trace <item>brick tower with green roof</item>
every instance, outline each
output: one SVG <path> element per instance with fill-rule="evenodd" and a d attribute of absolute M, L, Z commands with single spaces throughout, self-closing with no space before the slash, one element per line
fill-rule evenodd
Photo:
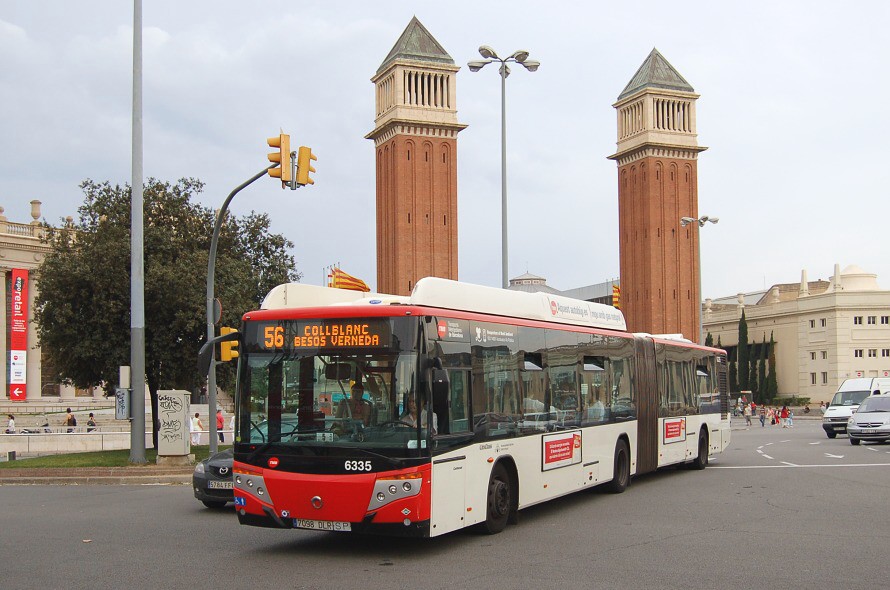
<path fill-rule="evenodd" d="M 681 217 L 698 218 L 697 156 L 707 148 L 698 145 L 695 108 L 698 95 L 691 86 L 657 50 L 653 49 L 613 105 L 618 115 L 617 152 L 608 157 L 618 163 L 619 227 L 621 304 L 630 331 L 660 334 L 680 334 L 695 342 L 699 337 L 699 227 L 693 223 L 681 228 Z"/>
<path fill-rule="evenodd" d="M 455 75 L 459 68 L 451 57 L 414 16 L 371 80 L 376 86 L 375 128 L 365 137 L 374 141 L 376 156 L 376 179 L 377 291 L 385 293 L 408 295 L 419 278 L 434 276 L 456 280 L 458 272 L 457 197 L 457 134 L 467 126 L 457 122 Z"/>

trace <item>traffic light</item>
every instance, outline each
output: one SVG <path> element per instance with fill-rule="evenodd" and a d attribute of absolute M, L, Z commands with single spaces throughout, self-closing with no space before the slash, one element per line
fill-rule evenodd
<path fill-rule="evenodd" d="M 317 160 L 316 156 L 311 152 L 311 148 L 306 146 L 300 146 L 297 157 L 297 175 L 296 184 L 299 186 L 310 184 L 314 184 L 314 180 L 309 175 L 310 172 L 315 172 L 315 168 L 310 165 L 312 160 Z"/>
<path fill-rule="evenodd" d="M 269 161 L 280 164 L 279 168 L 270 168 L 267 173 L 273 177 L 279 178 L 282 182 L 282 189 L 292 181 L 292 169 L 289 134 L 281 134 L 276 137 L 272 137 L 267 140 L 270 147 L 279 148 L 279 152 L 270 153 L 268 156 Z"/>
<path fill-rule="evenodd" d="M 239 356 L 239 352 L 237 348 L 239 344 L 237 340 L 226 341 L 220 342 L 220 361 L 225 362 L 231 361 Z M 229 327 L 220 327 L 220 336 L 236 333 L 237 329 Z"/>

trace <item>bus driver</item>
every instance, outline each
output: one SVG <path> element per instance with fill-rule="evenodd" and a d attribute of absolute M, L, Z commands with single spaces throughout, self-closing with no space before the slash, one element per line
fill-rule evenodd
<path fill-rule="evenodd" d="M 339 405 L 336 418 L 344 419 L 336 424 L 342 427 L 348 421 L 360 421 L 364 426 L 368 426 L 371 418 L 371 407 L 369 403 L 363 399 L 364 391 L 363 385 L 357 381 L 352 385 L 350 393 L 350 398 L 342 400 Z"/>
<path fill-rule="evenodd" d="M 400 417 L 400 421 L 413 427 L 417 427 L 417 417 L 418 411 L 416 402 L 413 396 L 410 396 L 407 401 L 407 411 Z M 427 413 L 425 410 L 421 412 L 421 428 L 427 428 Z M 433 424 L 432 433 L 433 435 L 437 434 L 438 421 L 437 420 L 437 415 L 433 412 Z"/>

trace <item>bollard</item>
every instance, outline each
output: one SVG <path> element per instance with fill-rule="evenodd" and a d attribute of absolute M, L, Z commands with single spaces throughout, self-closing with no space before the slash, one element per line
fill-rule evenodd
<path fill-rule="evenodd" d="M 16 460 L 16 451 L 8 451 L 7 454 L 7 459 L 8 461 L 12 461 Z"/>

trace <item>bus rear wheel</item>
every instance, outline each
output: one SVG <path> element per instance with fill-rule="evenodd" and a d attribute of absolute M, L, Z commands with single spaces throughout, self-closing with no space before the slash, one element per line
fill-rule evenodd
<path fill-rule="evenodd" d="M 613 479 L 606 485 L 606 489 L 611 493 L 621 493 L 625 491 L 630 482 L 630 458 L 628 445 L 626 441 L 622 439 L 618 441 L 615 449 Z"/>
<path fill-rule="evenodd" d="M 691 462 L 691 468 L 697 470 L 702 470 L 707 467 L 709 460 L 709 451 L 708 438 L 706 434 L 702 433 L 699 438 L 698 451 L 698 456 Z"/>
<path fill-rule="evenodd" d="M 509 476 L 505 467 L 499 463 L 493 468 L 488 485 L 486 519 L 484 523 L 484 530 L 489 534 L 497 534 L 504 530 L 507 524 L 512 504 L 512 493 Z"/>

